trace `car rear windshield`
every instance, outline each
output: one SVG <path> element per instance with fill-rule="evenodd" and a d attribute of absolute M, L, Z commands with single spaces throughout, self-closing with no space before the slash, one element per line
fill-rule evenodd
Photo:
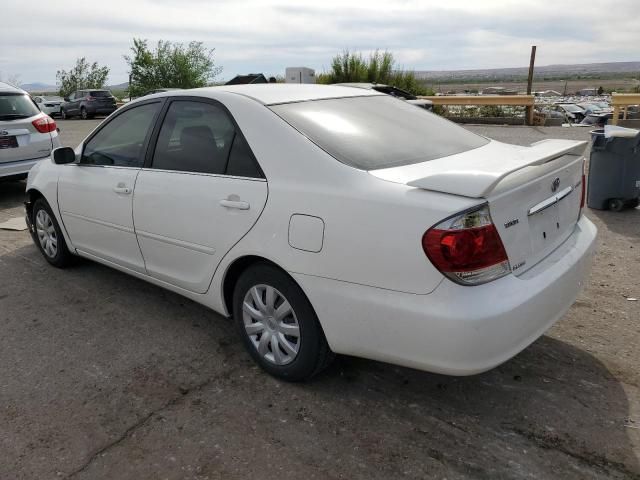
<path fill-rule="evenodd" d="M 31 117 L 39 113 L 39 109 L 27 94 L 0 94 L 0 120 L 7 120 Z"/>
<path fill-rule="evenodd" d="M 343 163 L 362 170 L 374 170 L 424 162 L 474 149 L 487 144 L 488 140 L 436 115 L 401 100 L 385 95 L 320 100 L 273 105 L 269 107 L 282 118 L 335 158 Z"/>
<path fill-rule="evenodd" d="M 90 94 L 93 97 L 111 97 L 112 95 L 110 91 L 101 90 L 97 90 L 95 91 L 91 91 Z"/>

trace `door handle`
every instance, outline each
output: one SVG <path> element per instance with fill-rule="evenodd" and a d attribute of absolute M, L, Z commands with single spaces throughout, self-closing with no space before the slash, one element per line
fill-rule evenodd
<path fill-rule="evenodd" d="M 220 200 L 219 204 L 224 207 L 228 208 L 232 208 L 242 210 L 247 210 L 250 208 L 250 204 L 247 202 L 238 200 L 234 200 L 222 199 L 224 200 Z"/>
<path fill-rule="evenodd" d="M 115 187 L 113 189 L 114 192 L 120 194 L 129 194 L 133 191 L 123 183 L 120 183 Z"/>

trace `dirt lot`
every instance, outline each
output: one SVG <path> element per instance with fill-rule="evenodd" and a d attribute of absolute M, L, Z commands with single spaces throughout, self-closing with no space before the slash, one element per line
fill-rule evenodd
<path fill-rule="evenodd" d="M 587 211 L 599 228 L 599 247 L 589 285 L 568 314 L 543 337 L 511 361 L 486 374 L 463 378 L 436 375 L 353 358 L 340 357 L 327 372 L 309 384 L 288 384 L 274 380 L 257 369 L 242 348 L 229 321 L 188 300 L 87 260 L 64 272 L 47 266 L 25 232 L 0 232 L 0 479 L 219 479 L 270 478 L 363 479 L 484 478 L 545 479 L 640 478 L 640 302 L 626 299 L 640 296 L 640 209 L 619 213 Z M 587 138 L 586 130 L 518 127 L 469 127 L 496 139 L 525 144 L 548 137 Z M 21 214 L 23 183 L 0 183 L 0 221 Z M 63 141 L 74 146 L 96 122 L 60 121 Z"/>

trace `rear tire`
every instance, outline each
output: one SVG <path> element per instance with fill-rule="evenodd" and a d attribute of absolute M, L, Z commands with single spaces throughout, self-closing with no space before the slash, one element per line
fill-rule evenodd
<path fill-rule="evenodd" d="M 608 204 L 608 209 L 614 211 L 618 212 L 622 211 L 625 207 L 625 202 L 621 199 L 616 199 L 618 198 L 614 199 L 609 199 Z"/>
<path fill-rule="evenodd" d="M 35 231 L 32 235 L 34 241 L 44 257 L 51 265 L 59 268 L 63 268 L 69 265 L 73 261 L 73 256 L 69 251 L 59 225 L 49 205 L 43 198 L 39 198 L 35 202 L 33 207 L 31 221 L 34 227 Z"/>
<path fill-rule="evenodd" d="M 246 349 L 259 366 L 273 376 L 289 381 L 302 381 L 310 379 L 328 366 L 334 356 L 330 349 L 313 308 L 302 290 L 286 273 L 269 264 L 257 264 L 250 267 L 241 274 L 235 286 L 233 298 L 233 316 Z"/>

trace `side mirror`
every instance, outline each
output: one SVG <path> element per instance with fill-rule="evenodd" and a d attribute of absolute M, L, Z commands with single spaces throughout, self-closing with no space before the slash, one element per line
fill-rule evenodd
<path fill-rule="evenodd" d="M 70 147 L 60 147 L 53 150 L 52 156 L 54 163 L 59 165 L 73 163 L 76 161 L 76 156 L 74 150 Z"/>
<path fill-rule="evenodd" d="M 65 96 L 64 99 L 64 101 L 69 102 L 70 100 L 68 96 Z"/>

